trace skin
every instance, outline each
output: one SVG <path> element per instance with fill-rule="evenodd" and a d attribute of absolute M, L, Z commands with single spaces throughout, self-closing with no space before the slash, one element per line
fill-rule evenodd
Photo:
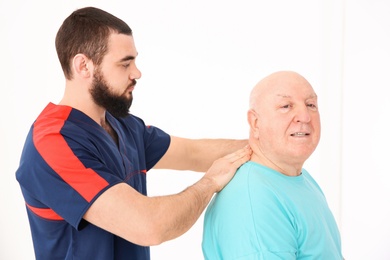
<path fill-rule="evenodd" d="M 156 245 L 179 236 L 186 232 L 196 221 L 208 204 L 214 193 L 219 192 L 231 179 L 239 166 L 249 160 L 251 152 L 246 140 L 202 139 L 195 140 L 171 136 L 171 143 L 166 153 L 154 168 L 163 169 L 188 170 L 206 172 L 200 180 L 180 193 L 168 196 L 152 197 L 144 196 L 127 184 L 123 183 L 111 187 L 96 199 L 84 216 L 87 221 L 127 240 L 137 244 L 147 246 Z M 108 52 L 104 57 L 101 64 L 97 66 L 82 53 L 75 55 L 72 62 L 73 79 L 66 81 L 65 93 L 59 104 L 73 107 L 83 112 L 97 122 L 115 139 L 116 134 L 105 119 L 106 109 L 94 102 L 90 91 L 92 87 L 95 73 L 99 72 L 110 88 L 111 93 L 131 99 L 135 87 L 132 81 L 140 79 L 141 73 L 135 63 L 138 52 L 135 47 L 133 36 L 112 33 L 109 39 Z"/>
<path fill-rule="evenodd" d="M 304 163 L 314 151 L 319 143 L 321 128 L 317 100 L 317 96 L 309 82 L 303 76 L 291 71 L 279 71 L 268 76 L 259 82 L 253 89 L 250 98 L 250 108 L 247 114 L 250 131 L 249 143 L 253 151 L 251 161 L 264 165 L 288 176 L 296 176 L 300 175 Z"/>

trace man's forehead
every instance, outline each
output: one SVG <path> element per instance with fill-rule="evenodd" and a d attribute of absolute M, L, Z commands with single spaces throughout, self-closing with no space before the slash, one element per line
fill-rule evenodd
<path fill-rule="evenodd" d="M 316 98 L 317 96 L 314 90 L 311 85 L 307 81 L 300 78 L 293 78 L 291 79 L 281 80 L 272 82 L 268 86 L 264 86 L 265 88 L 264 94 L 280 98 L 293 98 L 297 97 L 312 98 Z"/>
<path fill-rule="evenodd" d="M 135 45 L 133 37 L 130 35 L 120 34 L 114 33 L 110 35 L 108 43 L 108 54 L 115 55 L 118 59 L 122 59 L 126 57 L 126 56 L 130 56 L 134 57 L 138 55 Z"/>

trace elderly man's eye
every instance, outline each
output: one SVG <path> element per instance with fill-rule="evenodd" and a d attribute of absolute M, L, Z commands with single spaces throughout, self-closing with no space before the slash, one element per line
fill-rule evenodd
<path fill-rule="evenodd" d="M 307 106 L 312 109 L 317 109 L 317 108 L 316 104 L 308 104 Z"/>

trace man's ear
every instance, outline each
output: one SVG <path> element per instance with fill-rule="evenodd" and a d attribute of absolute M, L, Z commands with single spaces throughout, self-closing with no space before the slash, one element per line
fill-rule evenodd
<path fill-rule="evenodd" d="M 247 119 L 250 129 L 251 132 L 254 137 L 257 138 L 259 137 L 258 124 L 258 115 L 253 109 L 249 109 L 247 113 Z"/>
<path fill-rule="evenodd" d="M 77 54 L 73 59 L 72 65 L 74 72 L 74 73 L 80 77 L 87 78 L 91 76 L 92 74 L 92 62 L 83 54 Z"/>

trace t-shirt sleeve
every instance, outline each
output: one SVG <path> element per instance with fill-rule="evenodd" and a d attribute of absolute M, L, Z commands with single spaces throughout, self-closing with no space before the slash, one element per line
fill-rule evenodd
<path fill-rule="evenodd" d="M 159 128 L 152 126 L 147 126 L 146 129 L 145 151 L 146 157 L 146 162 L 147 170 L 150 170 L 164 155 L 168 149 L 170 144 L 170 136 Z"/>
<path fill-rule="evenodd" d="M 146 167 L 146 170 L 150 170 L 164 155 L 168 149 L 171 142 L 170 135 L 165 132 L 159 128 L 155 126 L 151 125 L 146 125 L 142 119 L 133 115 L 127 119 L 126 125 L 132 133 L 133 136 L 139 136 L 142 132 L 142 140 L 135 140 L 136 146 L 138 147 L 138 151 L 144 151 L 144 155 Z"/>

